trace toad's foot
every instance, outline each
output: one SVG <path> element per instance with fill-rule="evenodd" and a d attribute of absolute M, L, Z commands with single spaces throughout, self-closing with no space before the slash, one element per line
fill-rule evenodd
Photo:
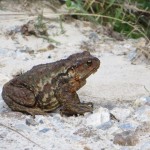
<path fill-rule="evenodd" d="M 74 115 L 79 115 L 77 114 L 82 115 L 84 115 L 84 113 L 89 112 L 93 113 L 91 112 L 93 112 L 93 105 L 90 101 L 90 103 L 81 103 L 77 104 L 77 103 L 70 104 L 70 103 L 63 106 L 62 107 L 60 110 L 61 115 L 71 116 Z"/>
<path fill-rule="evenodd" d="M 11 109 L 15 111 L 19 111 L 30 115 L 34 117 L 36 116 L 34 115 L 47 115 L 49 114 L 45 112 L 39 108 L 27 108 L 23 106 L 16 107 L 16 105 L 17 105 L 19 104 L 15 104 L 15 108 L 13 105 L 11 108 Z"/>

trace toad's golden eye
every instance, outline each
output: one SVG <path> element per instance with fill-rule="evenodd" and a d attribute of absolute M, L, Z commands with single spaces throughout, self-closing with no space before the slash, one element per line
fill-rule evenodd
<path fill-rule="evenodd" d="M 92 61 L 90 60 L 88 60 L 87 63 L 88 66 L 91 66 L 92 65 Z"/>

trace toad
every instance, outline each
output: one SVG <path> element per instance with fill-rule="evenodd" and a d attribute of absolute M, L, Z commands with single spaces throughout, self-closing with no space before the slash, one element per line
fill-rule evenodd
<path fill-rule="evenodd" d="M 7 105 L 14 111 L 18 111 L 26 113 L 32 115 L 43 115 L 48 112 L 52 112 L 58 108 L 60 108 L 60 113 L 67 116 L 76 115 L 82 115 L 86 112 L 93 112 L 93 105 L 91 102 L 85 103 L 81 103 L 78 96 L 76 92 L 83 86 L 86 84 L 86 80 L 91 74 L 96 72 L 100 65 L 100 60 L 89 53 L 90 52 L 84 51 L 86 52 L 77 53 L 70 55 L 67 59 L 63 59 L 52 63 L 42 64 L 35 66 L 30 70 L 14 78 L 5 84 L 2 91 L 2 96 Z"/>

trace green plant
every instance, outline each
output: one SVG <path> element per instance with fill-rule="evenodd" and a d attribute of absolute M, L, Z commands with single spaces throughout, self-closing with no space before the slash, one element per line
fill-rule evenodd
<path fill-rule="evenodd" d="M 64 34 L 65 32 L 64 27 L 63 29 L 62 17 L 60 14 L 59 19 L 60 24 L 61 34 Z"/>
<path fill-rule="evenodd" d="M 49 37 L 48 32 L 47 33 L 48 29 L 46 23 L 44 20 L 43 12 L 39 14 L 36 20 L 34 25 L 37 31 L 35 32 L 39 33 L 35 35 L 46 40 L 51 43 L 54 43 L 59 44 L 61 43 Z M 63 30 L 62 23 L 60 29 L 61 27 L 61 32 Z"/>
<path fill-rule="evenodd" d="M 47 31 L 46 23 L 44 22 L 43 13 L 44 12 L 40 13 L 39 14 L 36 20 L 35 26 L 37 29 L 41 29 Z"/>
<path fill-rule="evenodd" d="M 80 16 L 80 18 L 88 19 L 88 20 L 96 22 L 96 23 L 104 25 L 111 24 L 111 25 L 115 31 L 119 32 L 129 37 L 136 38 L 140 38 L 138 37 L 144 36 L 147 40 L 150 39 L 150 1 L 148 0 L 142 1 L 144 0 L 125 0 L 127 1 L 121 0 L 82 0 L 84 1 L 78 0 L 66 0 L 66 6 L 73 12 L 70 14 Z"/>

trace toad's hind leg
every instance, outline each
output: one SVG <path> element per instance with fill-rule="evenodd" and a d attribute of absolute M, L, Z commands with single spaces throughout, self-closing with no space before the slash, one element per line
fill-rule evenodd
<path fill-rule="evenodd" d="M 17 111 L 32 115 L 32 116 L 39 115 L 45 115 L 48 114 L 39 108 L 34 108 L 23 106 L 11 100 L 13 99 L 9 98 L 9 96 L 1 94 L 3 95 L 3 99 L 5 99 L 5 101 L 8 105 L 13 111 Z"/>
<path fill-rule="evenodd" d="M 31 91 L 25 87 L 20 85 L 19 86 L 11 84 L 11 82 L 9 82 L 5 84 L 3 88 L 2 95 L 3 98 L 5 102 L 12 110 L 27 113 L 25 114 L 29 114 L 33 116 L 38 115 L 46 115 L 47 113 L 42 109 L 36 106 L 37 105 L 36 102 L 35 96 L 33 91 Z"/>
<path fill-rule="evenodd" d="M 11 84 L 11 82 L 9 82 L 5 84 L 3 88 L 2 95 L 2 96 L 4 100 L 7 104 L 9 106 L 11 102 L 12 101 L 20 105 L 27 107 L 33 107 L 35 105 L 36 101 L 35 102 L 35 97 L 34 93 L 26 88 L 27 87 L 21 86 L 19 87 Z M 8 96 L 10 100 L 9 101 L 7 100 L 8 98 Z"/>

